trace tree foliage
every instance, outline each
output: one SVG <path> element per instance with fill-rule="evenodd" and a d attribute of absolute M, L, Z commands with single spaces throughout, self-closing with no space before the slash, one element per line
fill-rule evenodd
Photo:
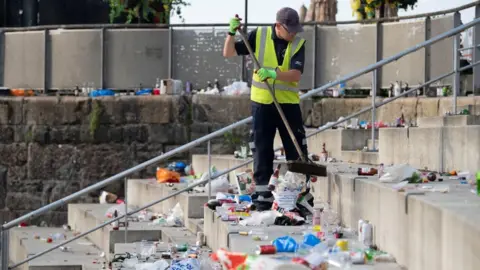
<path fill-rule="evenodd" d="M 182 8 L 191 4 L 184 0 L 103 0 L 109 2 L 110 11 L 109 18 L 111 23 L 115 22 L 115 20 L 120 20 L 125 23 L 130 23 L 135 21 L 142 22 L 140 21 L 152 22 L 153 19 L 155 23 L 163 23 L 168 24 L 170 21 L 170 17 L 176 15 L 183 20 L 182 13 Z"/>
<path fill-rule="evenodd" d="M 409 8 L 414 9 L 418 1 L 419 0 L 351 0 L 351 7 L 354 15 L 360 20 L 366 18 L 371 19 L 375 18 L 375 10 L 383 8 L 390 5 L 391 8 L 395 8 L 407 10 Z"/>

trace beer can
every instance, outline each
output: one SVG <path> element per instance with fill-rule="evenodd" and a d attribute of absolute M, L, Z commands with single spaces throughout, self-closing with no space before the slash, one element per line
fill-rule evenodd
<path fill-rule="evenodd" d="M 272 245 L 258 245 L 255 252 L 258 255 L 265 255 L 272 254 L 276 254 L 276 247 Z"/>

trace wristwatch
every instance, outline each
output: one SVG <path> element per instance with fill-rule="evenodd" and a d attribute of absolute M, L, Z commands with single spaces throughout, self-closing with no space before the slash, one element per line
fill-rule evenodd
<path fill-rule="evenodd" d="M 235 36 L 237 34 L 235 33 L 228 32 L 228 35 L 233 36 Z"/>

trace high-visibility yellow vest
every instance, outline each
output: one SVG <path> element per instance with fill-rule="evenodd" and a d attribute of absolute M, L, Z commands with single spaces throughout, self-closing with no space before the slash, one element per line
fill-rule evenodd
<path fill-rule="evenodd" d="M 281 71 L 287 71 L 290 69 L 291 57 L 300 50 L 305 41 L 305 40 L 297 36 L 293 41 L 289 43 L 285 53 L 283 62 L 281 66 L 279 66 L 272 37 L 272 27 L 261 27 L 257 29 L 256 38 L 256 50 L 255 55 L 260 64 L 264 68 L 274 70 L 277 68 Z M 300 101 L 299 94 L 298 82 L 289 82 L 281 81 L 277 79 L 274 86 L 275 92 L 275 96 L 279 103 L 284 104 L 299 104 Z M 258 103 L 265 104 L 271 104 L 273 100 L 265 83 L 261 81 L 259 76 L 254 73 L 253 76 L 251 90 L 251 100 Z M 274 80 L 268 78 L 268 83 L 273 86 Z"/>

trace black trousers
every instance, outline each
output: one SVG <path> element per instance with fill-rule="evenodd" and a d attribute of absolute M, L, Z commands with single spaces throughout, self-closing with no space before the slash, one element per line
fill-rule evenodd
<path fill-rule="evenodd" d="M 281 138 L 287 160 L 298 160 L 299 157 L 293 142 L 290 137 L 286 128 L 274 104 L 268 104 L 268 105 L 252 102 L 252 116 L 253 118 L 252 129 L 250 133 L 250 147 L 252 151 L 254 159 L 254 179 L 258 187 L 268 185 L 269 180 L 273 172 L 274 148 L 274 140 L 277 129 Z M 280 104 L 283 110 L 289 124 L 303 152 L 308 155 L 305 133 L 302 116 L 299 104 Z"/>

